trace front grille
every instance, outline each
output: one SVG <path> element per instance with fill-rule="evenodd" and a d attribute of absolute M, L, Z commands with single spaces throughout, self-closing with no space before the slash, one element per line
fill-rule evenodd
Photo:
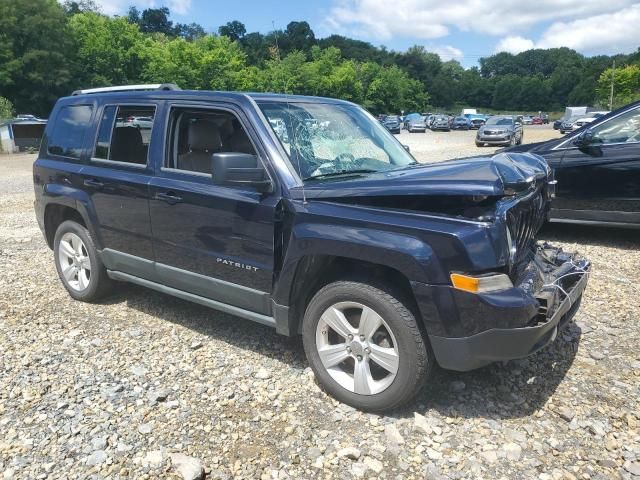
<path fill-rule="evenodd" d="M 529 258 L 535 239 L 537 233 L 545 221 L 545 202 L 542 194 L 539 189 L 536 194 L 529 198 L 518 203 L 507 212 L 507 223 L 512 240 L 516 247 L 516 256 L 513 263 L 513 267 L 516 267 Z"/>

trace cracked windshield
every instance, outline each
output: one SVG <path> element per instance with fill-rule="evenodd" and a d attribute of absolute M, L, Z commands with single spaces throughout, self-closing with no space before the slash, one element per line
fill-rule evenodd
<path fill-rule="evenodd" d="M 316 103 L 264 103 L 259 105 L 287 153 L 292 165 L 304 181 L 311 181 L 332 177 L 361 175 L 400 168 L 417 163 L 414 159 L 381 124 L 355 105 L 324 104 Z"/>

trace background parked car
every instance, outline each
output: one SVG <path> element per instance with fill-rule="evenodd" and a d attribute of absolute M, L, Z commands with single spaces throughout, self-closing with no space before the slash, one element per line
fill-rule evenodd
<path fill-rule="evenodd" d="M 553 124 L 553 129 L 555 130 L 559 130 L 563 121 L 562 119 L 557 119 L 559 120 L 555 120 Z"/>
<path fill-rule="evenodd" d="M 399 117 L 395 115 L 388 115 L 383 122 L 383 125 L 392 133 L 397 134 L 401 134 L 401 122 Z"/>
<path fill-rule="evenodd" d="M 407 114 L 402 120 L 403 124 L 402 127 L 408 130 L 409 124 L 410 122 L 414 120 L 418 120 L 422 118 L 422 114 L 415 112 Z"/>
<path fill-rule="evenodd" d="M 579 128 L 596 120 L 596 119 L 609 113 L 608 111 L 602 111 L 598 112 L 590 112 L 587 116 L 580 118 L 573 123 L 573 130 L 577 130 Z"/>
<path fill-rule="evenodd" d="M 533 117 L 532 121 L 532 125 L 541 125 L 543 124 L 543 120 L 542 117 L 536 116 L 537 117 Z"/>
<path fill-rule="evenodd" d="M 456 130 L 468 130 L 471 128 L 471 124 L 470 120 L 465 117 L 463 117 L 459 116 L 454 118 L 451 124 L 451 129 Z"/>
<path fill-rule="evenodd" d="M 635 102 L 609 114 L 601 116 L 566 136 L 557 139 L 509 148 L 507 152 L 530 152 L 543 156 L 553 170 L 557 182 L 555 196 L 551 204 L 550 220 L 559 222 L 640 227 L 640 132 L 640 102 Z"/>
<path fill-rule="evenodd" d="M 466 115 L 466 117 L 470 120 L 471 124 L 471 128 L 475 129 L 479 129 L 482 125 L 484 125 L 487 119 L 487 117 L 483 115 L 477 114 L 475 115 Z"/>
<path fill-rule="evenodd" d="M 523 116 L 522 119 L 522 124 L 525 125 L 529 125 L 533 124 L 533 118 L 530 116 Z"/>
<path fill-rule="evenodd" d="M 434 131 L 438 130 L 443 131 L 450 131 L 449 118 L 444 115 L 436 115 L 433 119 L 430 128 Z"/>
<path fill-rule="evenodd" d="M 410 133 L 416 132 L 420 132 L 424 133 L 427 128 L 425 117 L 420 116 L 420 117 L 409 120 L 408 124 L 407 129 Z"/>
<path fill-rule="evenodd" d="M 475 142 L 478 147 L 484 146 L 485 144 L 494 145 L 516 145 L 522 143 L 523 133 L 522 124 L 517 119 L 512 116 L 495 116 L 488 119 L 485 125 L 480 128 L 477 133 Z"/>

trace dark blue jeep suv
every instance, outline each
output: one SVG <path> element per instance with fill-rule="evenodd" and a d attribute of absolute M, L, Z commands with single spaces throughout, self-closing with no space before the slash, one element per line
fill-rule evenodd
<path fill-rule="evenodd" d="M 273 327 L 284 335 L 301 334 L 310 365 L 324 388 L 339 400 L 368 411 L 391 409 L 410 400 L 425 383 L 435 362 L 448 369 L 469 370 L 497 361 L 527 356 L 549 344 L 578 308 L 591 266 L 587 260 L 534 240 L 546 217 L 552 191 L 551 172 L 541 157 L 527 153 L 500 154 L 490 158 L 422 165 L 373 117 L 353 103 L 314 97 L 179 90 L 169 84 L 84 90 L 58 101 L 50 117 L 34 171 L 36 216 L 54 257 L 60 280 L 73 298 L 92 302 L 108 292 L 113 281 L 131 282 Z"/>

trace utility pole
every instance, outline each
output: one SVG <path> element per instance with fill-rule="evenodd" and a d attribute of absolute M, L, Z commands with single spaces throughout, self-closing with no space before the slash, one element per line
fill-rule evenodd
<path fill-rule="evenodd" d="M 613 60 L 612 74 L 610 90 L 609 106 L 609 110 L 612 111 L 613 109 L 613 101 L 614 91 L 615 71 L 615 60 Z"/>

